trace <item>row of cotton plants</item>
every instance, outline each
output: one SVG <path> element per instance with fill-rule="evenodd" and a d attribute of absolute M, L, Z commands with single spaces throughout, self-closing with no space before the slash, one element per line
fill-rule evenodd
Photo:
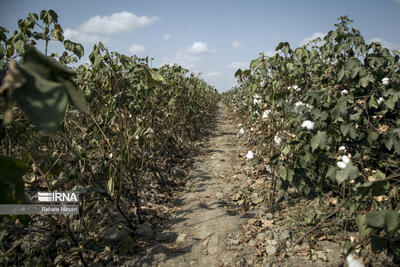
<path fill-rule="evenodd" d="M 397 185 L 400 181 L 400 118 L 399 107 L 400 93 L 399 52 L 386 49 L 378 43 L 366 43 L 358 30 L 347 27 L 352 21 L 345 17 L 340 17 L 336 29 L 329 32 L 324 38 L 315 40 L 304 46 L 293 50 L 288 43 L 283 42 L 278 45 L 275 56 L 267 58 L 261 56 L 251 62 L 249 70 L 239 70 L 235 73 L 240 85 L 224 95 L 225 101 L 234 107 L 236 115 L 243 125 L 239 128 L 238 136 L 244 136 L 251 147 L 255 147 L 245 157 L 257 164 L 265 165 L 273 183 L 283 188 L 296 188 L 298 193 L 316 197 L 329 194 L 339 198 L 346 208 L 352 203 L 356 203 L 349 215 L 357 225 L 361 236 L 373 235 L 372 242 L 381 242 L 381 239 L 394 240 L 398 237 L 398 216 L 397 212 L 400 208 Z M 385 249 L 393 249 L 394 242 L 386 242 Z M 347 223 L 348 219 L 337 218 L 340 222 Z"/>

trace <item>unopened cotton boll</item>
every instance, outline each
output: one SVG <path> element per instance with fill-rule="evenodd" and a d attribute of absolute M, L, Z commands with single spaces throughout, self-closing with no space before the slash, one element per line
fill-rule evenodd
<path fill-rule="evenodd" d="M 345 164 L 349 164 L 350 162 L 351 161 L 349 157 L 345 155 L 342 156 L 342 160 Z"/>
<path fill-rule="evenodd" d="M 384 98 L 382 97 L 380 97 L 377 101 L 377 102 L 379 105 L 383 103 L 384 102 Z"/>
<path fill-rule="evenodd" d="M 388 85 L 390 83 L 390 79 L 386 77 L 382 79 L 382 81 L 383 85 Z"/>
<path fill-rule="evenodd" d="M 347 164 L 341 161 L 339 162 L 337 162 L 337 166 L 341 169 L 345 169 L 347 165 Z"/>
<path fill-rule="evenodd" d="M 281 142 L 281 138 L 280 137 L 276 135 L 274 138 L 275 143 L 279 146 Z"/>
<path fill-rule="evenodd" d="M 248 151 L 247 155 L 246 153 L 246 158 L 249 159 L 253 159 L 254 157 L 254 153 L 252 151 Z"/>
<path fill-rule="evenodd" d="M 307 128 L 305 129 L 310 130 L 314 129 L 314 122 L 310 121 L 311 120 L 306 120 L 305 122 L 304 120 L 301 126 L 303 128 Z"/>

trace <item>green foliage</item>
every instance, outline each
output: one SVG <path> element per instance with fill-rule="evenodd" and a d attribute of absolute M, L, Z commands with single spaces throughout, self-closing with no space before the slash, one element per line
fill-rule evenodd
<path fill-rule="evenodd" d="M 345 199 L 355 196 L 354 200 L 358 205 L 358 212 L 373 214 L 358 217 L 357 222 L 361 235 L 371 234 L 372 215 L 379 224 L 374 228 L 398 229 L 397 219 L 394 215 L 399 208 L 397 193 L 397 185 L 399 181 L 400 149 L 399 137 L 400 129 L 400 77 L 398 52 L 385 49 L 378 43 L 366 43 L 358 30 L 347 27 L 352 21 L 346 17 L 340 17 L 335 30 L 329 31 L 323 39 L 314 40 L 304 46 L 292 49 L 287 42 L 281 42 L 277 47 L 275 56 L 253 60 L 248 71 L 238 70 L 235 75 L 239 81 L 239 86 L 224 94 L 224 101 L 235 109 L 238 116 L 245 122 L 247 127 L 255 129 L 248 139 L 259 148 L 258 155 L 271 165 L 274 180 L 280 180 L 282 185 L 296 187 L 301 193 L 306 184 L 315 195 L 330 192 Z M 302 125 L 306 120 L 314 123 L 310 129 Z M 279 145 L 274 141 L 277 136 L 283 141 Z M 288 173 L 294 170 L 293 179 L 288 179 Z M 261 103 L 255 102 L 256 96 L 262 99 Z M 382 208 L 386 211 L 373 211 L 378 207 Z M 261 115 L 268 111 L 267 118 Z"/>

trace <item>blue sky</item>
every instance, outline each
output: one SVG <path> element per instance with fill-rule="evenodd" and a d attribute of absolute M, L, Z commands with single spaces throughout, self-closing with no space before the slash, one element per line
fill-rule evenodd
<path fill-rule="evenodd" d="M 400 0 L 285 0 L 275 1 L 249 0 L 245 1 L 231 0 L 196 1 L 190 0 L 102 1 L 98 0 L 82 1 L 73 0 L 65 1 L 43 0 L 0 0 L 0 25 L 12 31 L 17 28 L 18 19 L 25 18 L 29 12 L 39 13 L 43 9 L 54 9 L 59 16 L 59 21 L 67 38 L 83 44 L 85 48 L 85 59 L 81 62 L 86 62 L 94 43 L 101 41 L 111 50 L 129 55 L 148 56 L 154 58 L 152 66 L 157 67 L 163 64 L 177 63 L 196 73 L 201 72 L 203 78 L 221 92 L 227 90 L 236 85 L 234 74 L 237 68 L 247 67 L 250 61 L 258 56 L 260 52 L 270 55 L 280 41 L 288 41 L 292 47 L 296 47 L 312 37 L 318 37 L 333 29 L 338 17 L 346 14 L 354 20 L 353 27 L 360 30 L 366 41 L 379 40 L 388 48 L 400 50 Z M 53 46 L 49 50 L 56 51 L 61 47 Z"/>

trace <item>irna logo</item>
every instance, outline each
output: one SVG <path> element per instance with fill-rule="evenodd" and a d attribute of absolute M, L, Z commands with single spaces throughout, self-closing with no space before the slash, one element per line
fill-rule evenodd
<path fill-rule="evenodd" d="M 58 202 L 75 203 L 79 202 L 79 193 L 77 192 L 38 192 L 37 197 L 39 202 Z"/>

